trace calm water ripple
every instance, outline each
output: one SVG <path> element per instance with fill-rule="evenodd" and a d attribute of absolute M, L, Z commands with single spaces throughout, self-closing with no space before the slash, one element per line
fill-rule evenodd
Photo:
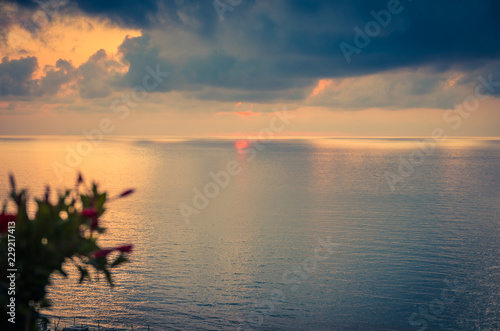
<path fill-rule="evenodd" d="M 500 239 L 498 228 L 500 217 L 500 145 L 497 141 L 457 139 L 443 142 L 392 192 L 384 176 L 385 171 L 397 172 L 400 155 L 407 155 L 418 147 L 412 139 L 362 139 L 281 140 L 268 143 L 251 163 L 235 150 L 233 141 L 168 141 L 143 138 L 140 142 L 133 139 L 107 139 L 78 165 L 86 177 L 95 179 L 109 191 L 117 193 L 126 188 L 137 187 L 137 195 L 111 205 L 104 221 L 110 231 L 104 239 L 106 245 L 130 242 L 135 244 L 133 261 L 115 272 L 117 286 L 110 290 L 103 281 L 79 286 L 74 277 L 67 279 L 57 278 L 49 293 L 55 307 L 48 314 L 67 317 L 84 316 L 82 323 L 121 328 L 180 330 L 257 329 L 270 330 L 418 330 L 425 326 L 429 330 L 500 330 Z M 0 195 L 6 197 L 8 171 L 14 171 L 20 185 L 30 186 L 39 195 L 46 183 L 58 183 L 51 162 L 64 162 L 66 147 L 72 143 L 67 137 L 39 138 L 28 140 L 0 140 Z M 193 187 L 202 190 L 212 180 L 209 171 L 219 172 L 235 159 L 242 169 L 199 214 L 192 216 L 188 226 L 177 207 L 182 203 L 193 205 Z M 329 238 L 334 243 L 324 259 L 313 258 L 320 241 Z M 64 183 L 71 186 L 75 177 L 65 173 Z"/>

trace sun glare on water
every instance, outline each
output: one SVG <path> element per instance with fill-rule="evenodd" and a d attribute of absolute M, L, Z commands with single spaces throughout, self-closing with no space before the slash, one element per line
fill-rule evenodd
<path fill-rule="evenodd" d="M 248 148 L 250 145 L 248 140 L 239 140 L 235 142 L 235 148 L 239 150 L 242 150 Z"/>

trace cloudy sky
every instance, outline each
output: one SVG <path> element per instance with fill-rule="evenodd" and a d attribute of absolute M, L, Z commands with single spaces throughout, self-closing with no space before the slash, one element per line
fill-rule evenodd
<path fill-rule="evenodd" d="M 0 1 L 0 135 L 55 134 L 80 134 L 105 127 L 109 134 L 128 135 L 199 136 L 227 136 L 252 134 L 269 125 L 272 112 L 286 109 L 294 117 L 283 134 L 289 136 L 430 136 L 434 128 L 441 128 L 450 136 L 500 136 L 500 2 L 495 0 L 382 0 L 351 1 L 345 0 L 143 0 L 139 1 L 55 0 Z"/>

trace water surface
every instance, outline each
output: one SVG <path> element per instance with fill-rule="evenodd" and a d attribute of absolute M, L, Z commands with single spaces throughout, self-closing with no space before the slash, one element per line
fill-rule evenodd
<path fill-rule="evenodd" d="M 500 328 L 500 278 L 498 225 L 500 217 L 500 144 L 499 140 L 453 139 L 441 141 L 429 155 L 425 154 L 418 166 L 391 190 L 385 177 L 386 172 L 397 174 L 400 162 L 419 148 L 414 139 L 345 139 L 277 140 L 261 146 L 253 158 L 236 150 L 232 140 L 183 140 L 140 138 L 110 138 L 92 147 L 88 155 L 71 160 L 71 171 L 57 174 L 54 162 L 67 166 L 67 154 L 77 150 L 80 139 L 68 137 L 37 137 L 14 139 L 3 137 L 0 141 L 0 197 L 7 197 L 7 172 L 14 171 L 20 186 L 29 186 L 34 194 L 41 194 L 46 183 L 60 187 L 74 185 L 75 168 L 81 170 L 87 179 L 95 179 L 107 190 L 116 194 L 129 187 L 137 188 L 135 196 L 111 204 L 104 220 L 109 232 L 102 242 L 109 246 L 131 242 L 135 244 L 132 262 L 115 271 L 117 287 L 110 289 L 102 282 L 79 286 L 76 278 L 58 279 L 49 292 L 55 307 L 48 313 L 58 316 L 85 316 L 85 322 L 120 328 L 185 329 L 213 330 L 217 329 L 348 330 L 417 330 L 425 326 L 430 330 L 491 330 Z M 196 189 L 202 191 L 215 180 L 209 175 L 227 169 L 229 162 L 237 162 L 239 173 L 231 176 L 229 181 L 188 224 L 178 208 L 181 203 L 192 207 Z M 335 242 L 328 254 L 322 249 L 322 259 L 314 258 L 321 241 Z"/>

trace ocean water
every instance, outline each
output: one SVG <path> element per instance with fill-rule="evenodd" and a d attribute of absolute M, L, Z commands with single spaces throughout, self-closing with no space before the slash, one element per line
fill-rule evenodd
<path fill-rule="evenodd" d="M 54 306 L 47 314 L 62 317 L 59 326 L 77 323 L 127 329 L 176 330 L 219 330 L 223 329 L 264 330 L 500 330 L 500 171 L 500 141 L 492 139 L 450 139 L 426 144 L 421 150 L 418 139 L 338 139 L 276 140 L 237 150 L 234 140 L 206 140 L 112 137 L 90 147 L 77 137 L 2 137 L 0 141 L 0 198 L 7 197 L 9 170 L 14 173 L 20 186 L 29 186 L 33 195 L 42 194 L 45 184 L 60 188 L 74 184 L 77 169 L 114 195 L 132 186 L 138 190 L 132 197 L 111 203 L 103 221 L 109 231 L 102 240 L 104 245 L 135 244 L 132 262 L 114 271 L 116 288 L 108 288 L 104 280 L 78 286 L 76 277 L 55 277 L 50 296 Z"/>

